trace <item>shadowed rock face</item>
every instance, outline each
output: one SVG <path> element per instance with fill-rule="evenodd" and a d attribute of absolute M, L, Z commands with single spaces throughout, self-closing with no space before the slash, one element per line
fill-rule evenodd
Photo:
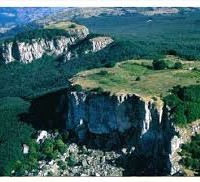
<path fill-rule="evenodd" d="M 171 152 L 171 139 L 174 133 L 173 127 L 167 113 L 167 108 L 164 106 L 156 107 L 155 102 L 151 100 L 145 100 L 136 95 L 127 95 L 111 96 L 106 93 L 95 93 L 73 92 L 68 92 L 68 110 L 66 124 L 67 130 L 73 130 L 77 136 L 78 140 L 94 147 L 96 145 L 100 148 L 99 144 L 103 146 L 104 149 L 114 150 L 124 147 L 131 151 L 132 159 L 139 159 L 143 158 L 143 168 L 147 168 L 144 171 L 150 167 L 154 169 L 148 175 L 165 175 L 170 173 L 171 164 L 170 163 L 169 156 Z M 129 171 L 126 175 L 140 175 L 132 171 L 133 174 Z M 151 163 L 146 159 L 152 159 Z M 126 165 L 130 166 L 129 161 Z M 101 138 L 104 137 L 104 140 Z M 163 171 L 159 170 L 163 169 Z"/>
<path fill-rule="evenodd" d="M 42 129 L 45 128 L 45 121 L 51 128 L 62 127 L 67 129 L 72 137 L 69 141 L 76 142 L 80 145 L 84 144 L 89 148 L 105 150 L 106 151 L 116 151 L 117 153 L 124 148 L 127 150 L 126 155 L 122 155 L 116 162 L 118 166 L 125 169 L 124 175 L 166 175 L 170 174 L 172 168 L 170 159 L 171 149 L 171 141 L 174 135 L 174 128 L 172 125 L 168 108 L 163 105 L 157 106 L 153 100 L 146 100 L 135 94 L 121 95 L 110 95 L 107 93 L 85 92 L 74 92 L 63 90 L 62 92 L 47 95 L 37 99 L 32 104 L 31 111 L 37 123 L 37 118 L 42 118 Z"/>

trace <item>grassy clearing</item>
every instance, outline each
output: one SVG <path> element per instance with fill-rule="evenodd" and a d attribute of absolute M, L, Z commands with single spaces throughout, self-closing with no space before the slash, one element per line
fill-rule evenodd
<path fill-rule="evenodd" d="M 68 21 L 64 21 L 62 22 L 51 23 L 51 24 L 45 26 L 44 28 L 47 29 L 58 29 L 69 30 L 76 29 L 80 29 L 84 28 L 84 26 L 76 24 L 76 23 Z"/>
<path fill-rule="evenodd" d="M 88 90 L 99 87 L 103 88 L 103 90 L 108 91 L 112 93 L 135 93 L 145 97 L 154 96 L 160 97 L 161 96 L 166 96 L 173 87 L 177 85 L 185 86 L 199 84 L 200 82 L 200 71 L 197 69 L 200 69 L 200 64 L 197 62 L 189 62 L 185 61 L 173 56 L 166 56 L 165 59 L 171 62 L 181 61 L 183 64 L 183 68 L 178 70 L 173 69 L 159 70 L 152 70 L 152 60 L 130 60 L 116 64 L 114 68 L 106 68 L 94 69 L 87 71 L 81 72 L 71 79 L 72 83 L 81 85 L 84 89 Z M 188 69 L 191 67 L 192 68 L 198 68 L 194 70 Z M 139 81 L 136 80 L 139 76 Z"/>

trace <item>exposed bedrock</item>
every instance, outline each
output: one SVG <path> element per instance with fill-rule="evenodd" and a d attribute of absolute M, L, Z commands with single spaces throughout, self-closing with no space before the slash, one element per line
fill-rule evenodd
<path fill-rule="evenodd" d="M 88 93 L 82 92 L 70 92 L 68 95 L 68 110 L 66 122 L 66 128 L 69 130 L 73 130 L 77 135 L 80 141 L 86 142 L 90 146 L 96 146 L 101 145 L 100 147 L 112 150 L 122 148 L 124 147 L 128 149 L 128 153 L 132 155 L 145 158 L 146 160 L 150 158 L 154 161 L 144 165 L 147 168 L 152 165 L 155 170 L 148 175 L 153 175 L 156 171 L 163 169 L 163 171 L 158 172 L 159 175 L 170 173 L 171 165 L 169 155 L 171 152 L 171 140 L 174 134 L 174 129 L 169 118 L 168 109 L 163 105 L 158 106 L 153 100 L 146 100 L 135 94 L 122 95 L 110 95 L 107 93 L 96 93 L 92 92 Z M 154 165 L 159 165 L 159 169 L 156 169 L 156 166 Z M 103 135 L 105 139 L 102 139 Z"/>
<path fill-rule="evenodd" d="M 77 49 L 84 54 L 96 52 L 100 51 L 113 42 L 113 39 L 109 37 L 105 37 L 99 36 L 94 38 L 86 39 L 89 34 L 89 30 L 84 26 L 80 29 L 74 29 L 76 30 L 71 29 L 67 31 L 70 36 L 56 36 L 50 39 L 44 38 L 32 39 L 28 41 L 22 41 L 18 40 L 5 42 L 0 44 L 0 64 L 7 64 L 15 61 L 25 63 L 30 63 L 35 60 L 41 58 L 46 55 L 53 56 L 63 56 L 64 62 L 80 56 L 76 49 Z M 81 41 L 83 41 L 85 40 L 86 47 L 82 46 Z M 73 49 L 69 48 L 72 46 L 77 47 Z"/>
<path fill-rule="evenodd" d="M 32 104 L 31 111 L 36 118 L 42 118 L 43 125 L 41 129 L 45 128 L 44 123 L 46 122 L 51 129 L 59 126 L 67 129 L 72 137 L 72 142 L 76 142 L 81 145 L 83 144 L 90 148 L 99 149 L 110 151 L 124 151 L 117 164 L 125 169 L 124 175 L 166 175 L 170 174 L 172 166 L 170 160 L 172 139 L 175 134 L 173 125 L 171 121 L 168 108 L 162 103 L 157 103 L 151 99 L 144 99 L 137 95 L 133 94 L 110 95 L 109 93 L 83 92 L 73 92 L 65 90 L 58 93 L 48 94 L 37 99 Z M 48 101 L 52 99 L 52 103 Z"/>

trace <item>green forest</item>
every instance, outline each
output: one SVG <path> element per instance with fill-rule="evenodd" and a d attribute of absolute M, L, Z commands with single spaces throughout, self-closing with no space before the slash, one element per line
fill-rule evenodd
<path fill-rule="evenodd" d="M 53 39 L 56 36 L 62 36 L 69 37 L 69 33 L 66 30 L 62 29 L 45 29 L 41 28 L 41 29 L 30 30 L 22 33 L 17 34 L 14 38 L 6 39 L 6 40 L 1 42 L 1 43 L 6 42 L 4 43 L 13 41 L 16 42 L 14 41 L 25 42 L 29 42 L 33 40 L 34 39 L 41 39 L 41 38 L 49 40 Z"/>
<path fill-rule="evenodd" d="M 99 33 L 114 36 L 115 42 L 99 52 L 87 54 L 68 62 L 64 63 L 62 55 L 58 57 L 45 56 L 28 64 L 24 64 L 16 62 L 5 65 L 0 65 L 0 81 L 1 79 L 0 89 L 0 175 L 10 175 L 14 168 L 17 176 L 23 175 L 25 170 L 30 170 L 34 168 L 38 165 L 37 161 L 42 159 L 49 160 L 55 157 L 58 153 L 62 153 L 67 148 L 63 144 L 65 142 L 65 137 L 61 136 L 52 141 L 47 140 L 40 148 L 38 144 L 31 140 L 36 132 L 32 125 L 22 122 L 21 115 L 29 112 L 30 105 L 33 99 L 50 92 L 70 87 L 69 79 L 81 71 L 88 70 L 95 68 L 109 68 L 114 67 L 116 63 L 131 59 L 145 59 L 158 60 L 163 58 L 167 55 L 173 55 L 178 56 L 189 61 L 200 61 L 200 46 L 199 42 L 200 26 L 199 15 L 188 16 L 187 14 L 182 16 L 178 15 L 173 16 L 167 19 L 166 17 L 156 16 L 152 19 L 155 24 L 146 24 L 148 19 L 141 15 L 138 15 L 142 23 L 135 27 L 136 19 L 130 19 L 134 17 L 108 17 L 106 22 L 105 17 L 84 19 L 75 20 L 89 26 L 94 34 L 80 42 L 82 47 L 87 48 L 87 40 Z M 182 127 L 200 118 L 200 85 L 193 85 L 185 87 L 176 86 L 172 89 L 170 94 L 164 98 L 165 103 L 171 107 L 171 113 L 175 124 Z M 183 150 L 181 155 L 186 156 L 181 163 L 187 167 L 199 172 L 199 143 L 200 137 L 198 135 L 193 138 L 191 143 L 183 145 Z M 18 35 L 12 40 L 29 42 L 31 39 L 40 38 L 52 39 L 56 36 L 64 36 L 68 37 L 69 35 L 66 31 L 59 29 L 40 29 L 33 31 L 29 31 Z M 24 143 L 30 144 L 30 152 L 28 156 L 24 156 L 22 152 L 22 147 Z M 155 62 L 154 69 L 165 69 L 167 66 L 159 62 Z M 174 68 L 179 69 L 183 67 L 179 62 Z M 73 165 L 73 159 L 69 159 L 69 165 Z M 72 46 L 69 49 L 75 49 L 82 50 Z M 137 81 L 139 82 L 141 78 L 138 76 Z M 122 26 L 122 22 L 127 26 Z M 99 89 L 95 91 L 103 91 Z"/>
<path fill-rule="evenodd" d="M 23 113 L 28 112 L 28 109 L 30 105 L 30 103 L 25 101 L 22 99 L 15 97 L 5 97 L 0 99 L 0 153 L 0 175 L 10 175 L 12 170 L 13 170 L 15 161 L 19 160 L 23 160 L 24 156 L 22 152 L 22 146 L 23 144 L 28 142 L 34 132 L 34 130 L 31 126 L 26 124 L 27 123 L 20 122 L 20 114 Z"/>
<path fill-rule="evenodd" d="M 174 121 L 174 123 L 181 126 L 185 126 L 187 124 L 200 118 L 200 94 L 199 89 L 200 91 L 200 85 L 192 85 L 188 87 L 182 87 L 178 86 L 176 87 L 172 90 L 172 94 L 165 97 L 165 100 L 166 104 L 170 106 L 172 113 L 171 113 L 173 117 Z"/>
<path fill-rule="evenodd" d="M 200 153 L 200 134 L 196 134 L 198 135 L 193 136 L 191 142 L 187 143 L 182 145 L 182 151 L 180 153 L 181 157 L 182 155 L 182 160 L 180 162 L 183 166 L 194 171 L 195 175 L 198 176 L 200 175 L 200 157 L 199 159 Z"/>

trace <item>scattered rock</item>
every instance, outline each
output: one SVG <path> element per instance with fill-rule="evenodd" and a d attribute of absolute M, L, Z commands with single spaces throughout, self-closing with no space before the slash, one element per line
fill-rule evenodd
<path fill-rule="evenodd" d="M 122 153 L 126 155 L 127 153 L 127 149 L 126 148 L 122 148 Z"/>
<path fill-rule="evenodd" d="M 83 167 L 87 167 L 88 165 L 86 160 L 84 158 L 82 161 L 82 165 Z"/>
<path fill-rule="evenodd" d="M 25 144 L 23 144 L 23 154 L 28 154 L 29 152 L 29 146 Z"/>
<path fill-rule="evenodd" d="M 101 161 L 101 163 L 105 163 L 106 161 L 106 160 L 105 156 L 102 156 Z"/>
<path fill-rule="evenodd" d="M 100 176 L 100 174 L 96 173 L 95 172 L 95 176 Z"/>
<path fill-rule="evenodd" d="M 79 150 L 78 151 L 78 146 L 74 143 L 72 143 L 69 147 L 68 151 L 69 149 L 69 153 L 77 154 Z"/>
<path fill-rule="evenodd" d="M 52 160 L 47 164 L 52 165 L 53 165 L 54 161 Z"/>
<path fill-rule="evenodd" d="M 87 177 L 89 175 L 85 174 L 81 174 L 80 176 L 85 177 L 83 176 Z"/>
<path fill-rule="evenodd" d="M 48 132 L 44 130 L 38 132 L 38 136 L 36 140 L 37 143 L 42 143 L 47 137 L 48 136 Z"/>

